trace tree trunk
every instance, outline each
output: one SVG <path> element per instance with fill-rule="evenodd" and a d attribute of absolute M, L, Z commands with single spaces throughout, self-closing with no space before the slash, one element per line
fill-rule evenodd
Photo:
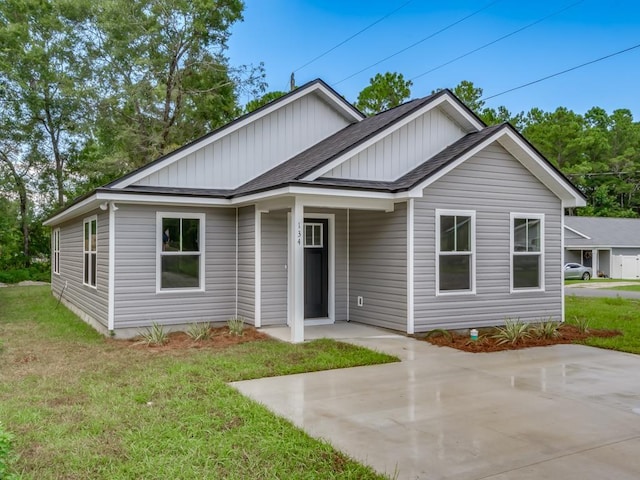
<path fill-rule="evenodd" d="M 3 153 L 0 153 L 0 159 L 8 169 L 15 184 L 20 202 L 20 229 L 22 237 L 22 245 L 23 265 L 28 268 L 31 262 L 30 249 L 30 235 L 28 217 L 28 196 L 25 182 L 16 169 L 15 166 L 7 156 Z"/>

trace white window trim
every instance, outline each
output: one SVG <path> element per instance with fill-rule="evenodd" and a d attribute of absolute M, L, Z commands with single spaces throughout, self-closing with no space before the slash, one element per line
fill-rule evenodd
<path fill-rule="evenodd" d="M 469 295 L 476 295 L 476 210 L 461 210 L 435 209 L 435 216 L 435 292 L 436 296 Z M 471 259 L 470 286 L 470 290 L 452 290 L 440 291 L 439 258 L 441 254 L 440 249 L 440 234 L 441 216 L 468 216 L 471 220 L 471 248 L 470 255 Z M 452 255 L 459 255 L 459 252 L 451 252 Z"/>
<path fill-rule="evenodd" d="M 510 293 L 545 292 L 545 229 L 544 214 L 511 212 L 510 215 L 510 250 L 509 254 L 510 264 Z M 539 271 L 540 277 L 539 282 L 541 287 L 535 288 L 514 288 L 513 263 L 514 255 L 536 255 L 540 257 L 540 267 Z M 536 219 L 540 220 L 540 253 L 520 252 L 514 252 L 515 239 L 514 234 L 514 223 L 515 219 Z"/>
<path fill-rule="evenodd" d="M 308 222 L 304 222 L 304 227 L 303 238 L 304 248 L 324 248 L 324 224 L 322 223 Z M 316 243 L 308 244 L 307 241 L 307 236 L 306 238 L 307 231 L 307 227 L 312 227 L 312 242 L 314 242 L 315 227 L 320 227 L 320 244 L 314 244 Z"/>
<path fill-rule="evenodd" d="M 82 249 L 83 253 L 82 256 L 83 262 L 82 279 L 83 285 L 97 290 L 97 281 L 98 277 L 97 273 L 98 261 L 98 228 L 97 215 L 93 215 L 83 219 L 82 234 Z M 85 225 L 88 223 L 91 224 L 94 220 L 96 223 L 96 239 L 95 244 L 96 266 L 95 279 L 96 277 L 96 282 L 95 286 L 90 283 L 85 282 L 85 269 L 87 268 L 86 261 L 86 254 L 91 254 L 95 252 L 92 250 L 86 250 L 85 245 L 85 235 L 86 229 Z M 87 276 L 90 282 L 92 275 L 90 270 Z M 91 262 L 88 267 L 91 268 Z"/>
<path fill-rule="evenodd" d="M 60 275 L 60 228 L 55 228 L 52 232 L 52 270 L 55 275 Z M 84 224 L 83 226 L 83 237 L 84 235 Z"/>
<path fill-rule="evenodd" d="M 203 213 L 177 212 L 156 212 L 156 294 L 175 293 L 205 292 L 205 233 L 206 227 L 205 223 L 206 215 Z M 200 223 L 199 232 L 200 261 L 199 268 L 199 282 L 200 286 L 197 288 L 161 288 L 162 242 L 162 218 L 198 219 Z M 185 252 L 185 255 L 192 255 L 196 252 Z"/>

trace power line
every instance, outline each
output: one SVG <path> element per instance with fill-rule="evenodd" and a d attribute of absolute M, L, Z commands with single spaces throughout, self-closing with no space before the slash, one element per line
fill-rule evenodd
<path fill-rule="evenodd" d="M 583 2 L 585 0 L 580 0 L 563 8 L 537 20 L 518 29 L 481 46 L 459 56 L 453 59 L 435 67 L 410 79 L 411 81 L 424 76 L 457 61 L 481 50 L 512 36 L 538 24 L 545 20 L 561 13 Z"/>
<path fill-rule="evenodd" d="M 297 68 L 293 71 L 294 73 L 302 69 L 311 64 L 330 53 L 354 38 L 359 35 L 381 22 L 406 6 L 414 0 L 408 0 L 403 4 L 399 7 L 385 15 L 369 25 L 347 38 L 314 58 L 303 65 Z"/>
<path fill-rule="evenodd" d="M 502 0 L 494 0 L 478 10 L 454 22 L 410 45 L 366 67 L 344 78 L 337 82 L 333 83 L 333 87 L 360 74 L 367 70 L 380 64 L 422 43 L 447 30 L 481 12 Z"/>
<path fill-rule="evenodd" d="M 578 69 L 601 61 L 627 52 L 635 49 L 640 48 L 640 43 L 635 45 L 613 53 L 604 56 L 581 64 L 547 76 L 541 78 L 518 86 L 490 96 L 483 98 L 484 101 L 512 92 L 549 79 Z"/>

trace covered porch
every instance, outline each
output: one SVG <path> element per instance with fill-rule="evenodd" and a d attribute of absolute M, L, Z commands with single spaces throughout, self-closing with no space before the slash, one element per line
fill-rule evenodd
<path fill-rule="evenodd" d="M 345 330 L 351 319 L 363 326 L 376 326 L 410 333 L 407 311 L 407 274 L 408 228 L 407 201 L 397 202 L 387 198 L 363 198 L 355 194 L 351 196 L 317 195 L 286 196 L 255 204 L 255 326 L 272 330 L 278 338 L 286 336 L 290 342 L 298 343 L 324 334 L 327 328 L 334 328 L 338 331 Z"/>

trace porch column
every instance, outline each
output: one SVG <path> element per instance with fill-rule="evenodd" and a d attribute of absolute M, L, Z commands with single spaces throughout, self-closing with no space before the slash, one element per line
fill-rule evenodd
<path fill-rule="evenodd" d="M 593 278 L 597 278 L 598 276 L 599 263 L 598 254 L 598 250 L 596 249 L 592 249 L 591 252 L 592 264 L 592 268 Z"/>
<path fill-rule="evenodd" d="M 291 298 L 291 312 L 292 316 L 290 324 L 291 332 L 291 343 L 299 343 L 304 341 L 304 247 L 303 236 L 304 214 L 304 207 L 300 199 L 296 197 L 292 208 L 291 217 L 291 226 L 290 230 L 291 234 L 290 243 L 292 247 L 290 268 L 291 272 L 290 292 Z"/>

